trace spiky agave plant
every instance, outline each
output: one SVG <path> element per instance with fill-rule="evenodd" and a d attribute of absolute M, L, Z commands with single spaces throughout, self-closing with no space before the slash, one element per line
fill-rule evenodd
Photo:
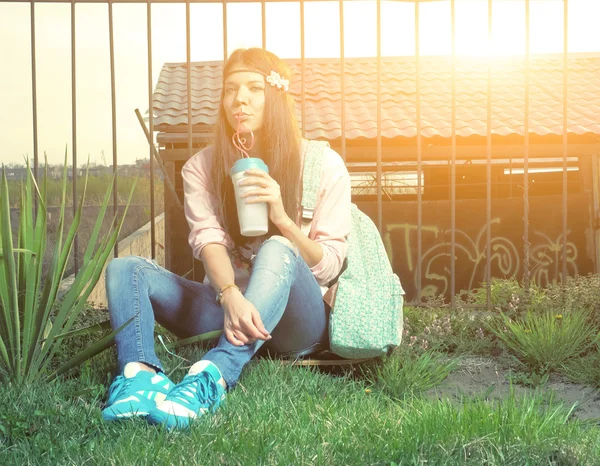
<path fill-rule="evenodd" d="M 65 340 L 81 331 L 71 331 L 74 322 L 83 309 L 87 299 L 97 283 L 117 240 L 135 188 L 134 183 L 121 218 L 113 221 L 107 234 L 100 238 L 100 231 L 109 203 L 114 181 L 107 189 L 78 272 L 72 285 L 62 298 L 58 299 L 59 286 L 64 275 L 77 231 L 80 225 L 88 178 L 87 169 L 83 184 L 83 193 L 72 222 L 65 236 L 65 218 L 67 183 L 67 154 L 65 150 L 60 212 L 56 240 L 49 269 L 43 277 L 42 264 L 46 248 L 47 230 L 47 212 L 46 208 L 47 172 L 40 187 L 36 183 L 28 163 L 27 177 L 21 184 L 20 215 L 18 234 L 15 242 L 11 231 L 8 183 L 3 166 L 0 189 L 0 376 L 18 383 L 27 383 L 46 378 L 51 379 L 109 347 L 118 329 L 91 344 L 74 358 L 51 372 L 48 366 Z M 38 198 L 38 215 L 34 215 L 34 192 Z"/>

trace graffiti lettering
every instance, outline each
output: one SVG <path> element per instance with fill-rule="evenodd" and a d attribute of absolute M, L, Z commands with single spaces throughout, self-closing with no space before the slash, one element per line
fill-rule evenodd
<path fill-rule="evenodd" d="M 543 238 L 544 242 L 537 245 L 531 249 L 530 254 L 533 263 L 532 272 L 532 279 L 538 286 L 546 286 L 550 284 L 557 284 L 562 281 L 563 243 L 564 243 L 562 234 L 558 236 L 557 240 L 553 241 L 546 235 L 536 230 L 535 234 Z M 576 261 L 578 254 L 577 248 L 574 243 L 568 241 L 566 245 L 566 253 L 567 275 L 573 275 L 578 274 L 578 269 Z M 568 229 L 567 235 L 571 232 Z"/>
<path fill-rule="evenodd" d="M 404 245 L 406 251 L 412 251 L 412 248 L 410 235 L 411 231 L 417 231 L 419 226 L 406 223 L 402 224 L 388 224 L 386 228 L 386 232 L 383 239 L 385 247 L 389 257 L 393 258 L 393 248 L 390 233 L 395 230 L 404 230 Z M 437 238 L 440 230 L 437 226 L 422 226 L 422 231 L 433 233 L 435 238 Z M 412 255 L 407 253 L 407 264 L 408 270 L 413 271 Z"/>
<path fill-rule="evenodd" d="M 421 226 L 423 243 L 430 245 L 424 249 L 421 259 L 422 287 L 421 296 L 432 296 L 449 293 L 451 246 L 451 230 L 432 225 Z M 464 278 L 468 280 L 468 288 L 472 289 L 484 281 L 488 254 L 486 242 L 488 225 L 484 225 L 473 238 L 460 228 L 455 230 L 455 241 L 456 264 Z M 530 251 L 532 266 L 531 281 L 540 286 L 561 282 L 562 276 L 563 244 L 562 234 L 554 241 L 543 232 L 535 231 L 534 235 L 536 239 Z M 404 247 L 404 251 L 399 251 L 403 261 L 402 268 L 408 270 L 416 283 L 418 271 L 416 253 L 417 248 L 416 239 L 418 228 L 414 223 L 387 224 L 384 236 L 384 243 L 390 258 L 394 258 L 393 245 Z M 521 256 L 517 247 L 512 240 L 504 236 L 494 236 L 492 232 L 490 243 L 490 262 L 494 276 L 505 278 L 520 278 L 521 268 Z M 567 275 L 578 274 L 577 259 L 578 253 L 576 245 L 568 240 L 566 249 Z M 501 219 L 496 217 L 489 223 L 489 228 L 500 225 Z M 392 234 L 401 236 L 400 240 L 392 241 Z"/>

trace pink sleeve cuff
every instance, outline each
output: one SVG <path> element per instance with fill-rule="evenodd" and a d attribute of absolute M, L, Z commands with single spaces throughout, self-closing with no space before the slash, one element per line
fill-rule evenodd
<path fill-rule="evenodd" d="M 328 245 L 321 242 L 320 244 L 323 251 L 323 256 L 320 262 L 311 268 L 310 269 L 320 285 L 324 286 L 328 285 L 331 281 L 337 277 L 342 267 L 348 247 L 346 242 L 340 243 L 337 248 L 333 248 Z"/>

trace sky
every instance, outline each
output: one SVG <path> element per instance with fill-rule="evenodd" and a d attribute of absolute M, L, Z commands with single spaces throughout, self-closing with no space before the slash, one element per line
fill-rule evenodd
<path fill-rule="evenodd" d="M 112 136 L 108 12 L 107 4 L 76 4 L 76 33 L 77 153 L 79 166 L 89 157 L 92 163 L 112 165 Z M 71 161 L 72 139 L 71 92 L 71 4 L 44 3 L 36 5 L 36 58 L 39 155 L 46 153 L 50 163 L 61 163 L 66 149 Z M 0 163 L 22 163 L 26 156 L 33 158 L 30 3 L 4 3 L 0 1 L 0 98 L 4 109 L 0 114 Z M 113 11 L 115 50 L 117 144 L 118 164 L 128 164 L 149 156 L 148 143 L 133 110 L 137 108 L 144 114 L 148 108 L 147 41 L 146 4 L 114 4 Z M 487 0 L 456 0 L 456 50 L 458 55 L 496 56 L 525 54 L 525 0 L 493 0 L 493 43 L 488 47 Z M 154 4 L 152 8 L 152 79 L 154 88 L 163 63 L 186 62 L 185 4 Z M 305 2 L 305 56 L 315 58 L 339 58 L 339 2 Z M 191 4 L 191 61 L 223 60 L 222 4 Z M 530 50 L 532 54 L 563 53 L 563 0 L 530 0 Z M 345 56 L 350 57 L 376 56 L 377 18 L 375 1 L 349 1 L 344 4 Z M 284 58 L 298 58 L 300 54 L 299 2 L 266 3 L 267 49 Z M 414 3 L 382 0 L 382 56 L 414 56 Z M 420 51 L 423 56 L 451 55 L 450 1 L 439 1 L 420 4 Z M 600 0 L 569 0 L 569 52 L 600 52 L 600 36 L 597 32 L 597 20 L 600 16 Z M 228 3 L 227 8 L 227 53 L 242 47 L 261 46 L 261 3 Z"/>

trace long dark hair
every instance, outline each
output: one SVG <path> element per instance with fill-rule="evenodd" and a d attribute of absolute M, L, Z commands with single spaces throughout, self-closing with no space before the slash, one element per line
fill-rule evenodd
<path fill-rule="evenodd" d="M 265 88 L 265 102 L 262 126 L 258 133 L 262 153 L 258 155 L 268 166 L 270 175 L 280 186 L 284 208 L 290 218 L 295 221 L 298 214 L 298 199 L 300 179 L 300 134 L 294 111 L 294 101 L 290 94 L 266 83 Z M 220 201 L 220 217 L 224 223 L 224 227 L 237 245 L 242 245 L 250 239 L 241 235 L 240 231 L 232 182 L 228 172 L 241 155 L 231 142 L 234 131 L 229 124 L 223 106 L 224 93 L 222 89 L 218 119 L 214 132 L 213 182 Z M 233 52 L 223 68 L 223 82 L 233 67 L 239 66 L 267 76 L 274 70 L 287 79 L 291 79 L 291 72 L 281 59 L 272 53 L 259 48 L 237 49 Z M 267 237 L 278 233 L 277 229 L 270 221 Z"/>

